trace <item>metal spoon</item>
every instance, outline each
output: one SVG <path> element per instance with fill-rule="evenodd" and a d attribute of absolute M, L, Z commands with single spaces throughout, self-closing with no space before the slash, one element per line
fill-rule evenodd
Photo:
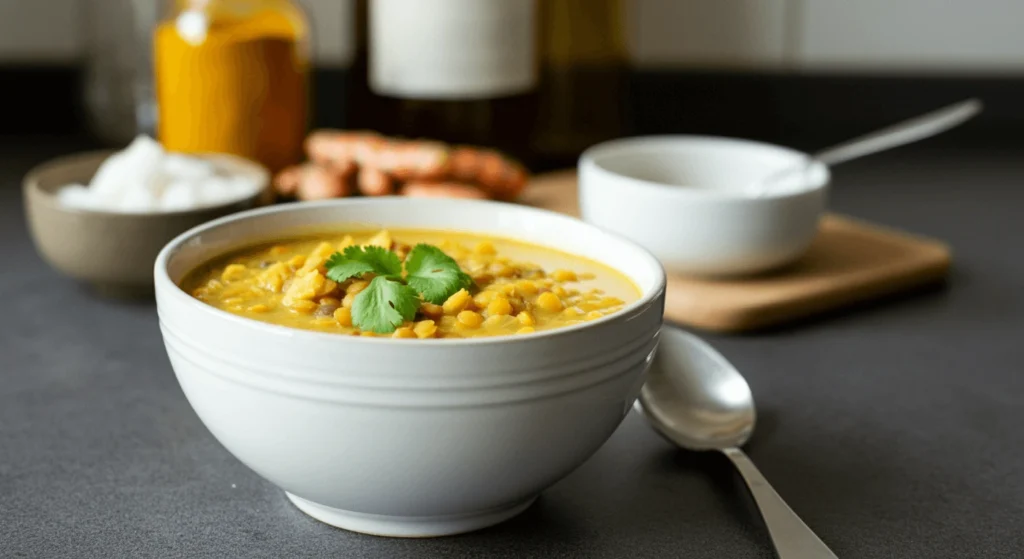
<path fill-rule="evenodd" d="M 970 119 L 983 110 L 983 103 L 977 99 L 969 99 L 946 107 L 887 127 L 817 152 L 804 159 L 800 164 L 788 166 L 748 185 L 747 194 L 755 197 L 771 192 L 772 186 L 778 184 L 780 179 L 795 173 L 806 173 L 812 164 L 819 163 L 831 166 L 927 138 L 955 127 Z"/>
<path fill-rule="evenodd" d="M 635 407 L 662 435 L 683 448 L 699 451 L 718 450 L 730 459 L 747 484 L 761 512 L 780 559 L 836 559 L 835 555 L 788 506 L 774 490 L 739 447 L 747 441 L 753 432 L 755 421 L 755 408 L 750 388 L 738 371 L 716 351 L 698 338 L 679 329 L 663 326 L 656 358 Z"/>

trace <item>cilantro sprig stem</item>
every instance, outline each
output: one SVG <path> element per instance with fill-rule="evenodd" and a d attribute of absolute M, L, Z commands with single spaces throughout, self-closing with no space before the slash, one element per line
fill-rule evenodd
<path fill-rule="evenodd" d="M 353 298 L 352 317 L 353 324 L 362 330 L 378 333 L 392 333 L 405 322 L 414 319 L 421 300 L 439 305 L 459 290 L 471 287 L 473 282 L 470 276 L 461 270 L 457 262 L 437 247 L 429 244 L 418 244 L 409 253 L 403 263 L 396 253 L 378 246 L 349 246 L 344 251 L 332 254 L 325 264 L 327 277 L 339 283 L 355 278 L 371 279 L 369 285 Z"/>

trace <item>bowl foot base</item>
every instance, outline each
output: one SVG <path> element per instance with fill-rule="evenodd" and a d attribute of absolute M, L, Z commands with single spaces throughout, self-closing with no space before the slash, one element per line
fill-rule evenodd
<path fill-rule="evenodd" d="M 476 513 L 453 515 L 410 517 L 367 514 L 334 508 L 318 504 L 286 492 L 288 499 L 303 512 L 322 522 L 346 530 L 379 536 L 416 538 L 446 536 L 468 532 L 498 524 L 519 514 L 525 510 L 536 500 L 537 496 L 503 507 L 490 509 Z"/>

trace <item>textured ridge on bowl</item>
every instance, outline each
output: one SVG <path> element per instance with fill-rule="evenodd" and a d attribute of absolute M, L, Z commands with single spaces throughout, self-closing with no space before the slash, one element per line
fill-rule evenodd
<path fill-rule="evenodd" d="M 617 351 L 604 353 L 599 360 L 591 360 L 561 374 L 552 373 L 547 379 L 548 369 L 532 370 L 533 375 L 496 375 L 484 365 L 465 367 L 458 372 L 466 374 L 456 383 L 444 383 L 427 370 L 414 385 L 398 379 L 371 384 L 356 385 L 309 378 L 299 378 L 301 371 L 274 370 L 216 356 L 213 352 L 202 350 L 198 344 L 187 342 L 165 325 L 160 325 L 171 359 L 182 359 L 182 364 L 232 383 L 255 390 L 312 400 L 368 406 L 401 407 L 457 407 L 499 404 L 551 397 L 578 390 L 618 377 L 652 354 L 657 342 L 660 324 L 654 324 Z M 357 358 L 353 363 L 339 364 L 334 369 L 339 375 L 356 373 L 365 361 Z M 475 383 L 463 382 L 474 378 L 481 380 Z"/>

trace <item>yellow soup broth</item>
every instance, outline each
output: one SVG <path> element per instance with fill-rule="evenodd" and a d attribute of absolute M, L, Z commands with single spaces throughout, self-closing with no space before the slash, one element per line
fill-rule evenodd
<path fill-rule="evenodd" d="M 603 264 L 548 248 L 507 239 L 472 234 L 422 230 L 397 230 L 346 234 L 321 234 L 247 248 L 214 260 L 189 274 L 182 282 L 182 289 L 208 304 L 231 313 L 277 325 L 340 334 L 417 339 L 521 335 L 569 326 L 614 313 L 640 297 L 640 291 L 625 275 Z M 437 246 L 454 259 L 474 281 L 472 289 L 459 291 L 438 305 L 420 301 L 416 317 L 389 334 L 362 332 L 352 324 L 352 301 L 368 284 L 367 279 L 351 279 L 339 284 L 326 277 L 325 261 L 334 253 L 353 245 L 377 245 L 394 251 L 403 260 L 414 245 L 421 243 Z"/>

